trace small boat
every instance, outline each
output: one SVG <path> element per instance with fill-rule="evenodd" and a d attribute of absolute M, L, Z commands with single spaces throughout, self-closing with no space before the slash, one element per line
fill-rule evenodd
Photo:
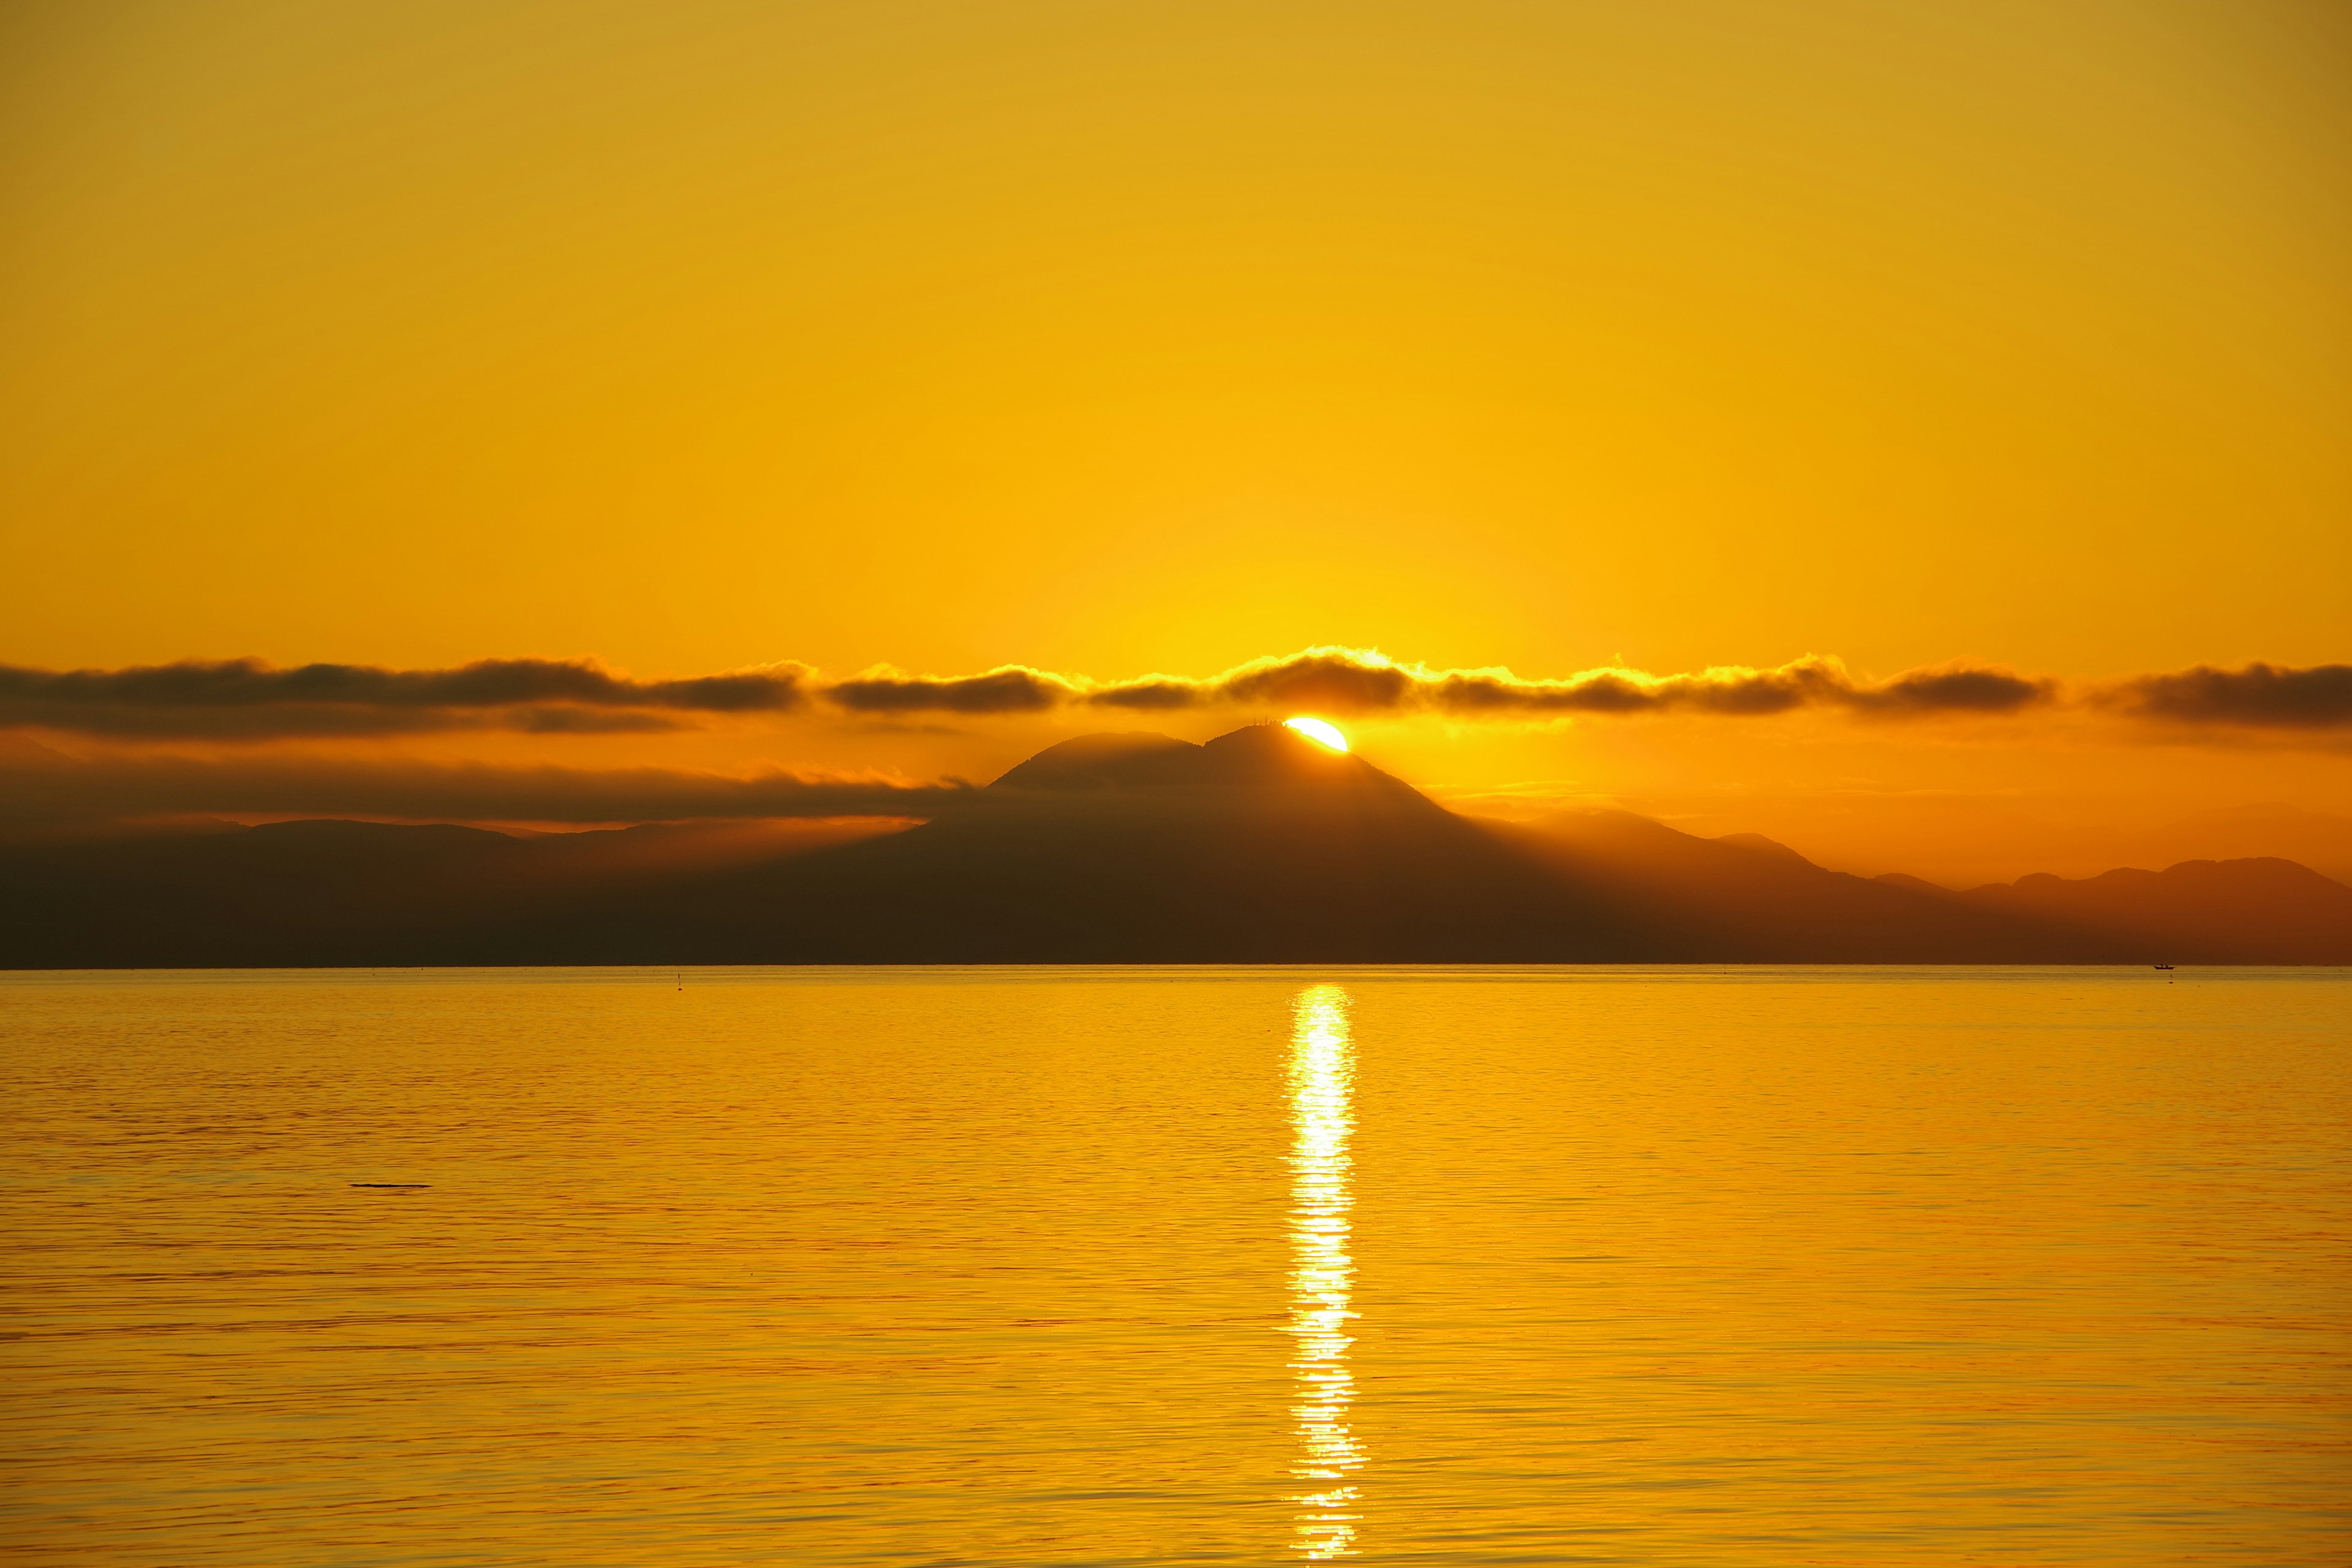
<path fill-rule="evenodd" d="M 2157 971 L 2171 972 L 2176 967 L 2170 963 L 2158 963 L 2152 966 Z"/>

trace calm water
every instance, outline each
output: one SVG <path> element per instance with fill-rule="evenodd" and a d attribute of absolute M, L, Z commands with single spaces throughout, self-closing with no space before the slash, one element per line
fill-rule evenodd
<path fill-rule="evenodd" d="M 618 972 L 0 975 L 4 1543 L 30 1562 L 88 1564 L 1258 1563 L 1298 1560 L 1679 1564 L 2308 1564 L 2352 1563 L 2352 985 L 2343 972 L 1859 972 L 1015 971 Z"/>

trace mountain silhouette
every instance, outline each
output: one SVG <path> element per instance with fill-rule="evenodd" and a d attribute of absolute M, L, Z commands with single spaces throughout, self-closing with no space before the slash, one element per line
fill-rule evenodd
<path fill-rule="evenodd" d="M 1623 811 L 1580 811 L 1542 818 L 1517 830 L 1528 853 L 1603 905 L 1644 957 L 1664 962 L 2021 963 L 2132 961 L 2138 954 L 2091 930 L 2029 910 L 1995 910 L 1927 887 L 1907 888 L 1823 869 L 1784 845 L 1749 833 L 1708 840 Z"/>
<path fill-rule="evenodd" d="M 1278 725 L 1255 725 L 1198 746 L 1151 734 L 1087 736 L 1050 748 L 1002 776 L 973 808 L 921 826 L 732 878 L 714 891 L 730 912 L 725 933 L 706 926 L 700 939 L 742 953 L 787 952 L 813 961 L 1288 962 L 1571 961 L 1624 957 L 1629 950 L 1601 910 L 1476 823 L 1455 815 L 1356 756 L 1334 752 Z"/>
<path fill-rule="evenodd" d="M 2352 889 L 2282 858 L 2251 858 L 2226 861 L 2191 860 L 2158 871 L 2122 868 L 2091 879 L 2069 879 L 2042 874 L 1974 889 L 1961 896 L 1972 905 L 2116 934 L 2181 962 L 2210 963 L 2340 963 L 2352 961 Z"/>
<path fill-rule="evenodd" d="M 1625 812 L 1577 812 L 1522 826 L 1454 815 L 1356 755 L 1334 752 L 1278 725 L 1254 725 L 1199 745 L 1152 733 L 1088 735 L 1042 751 L 940 819 L 898 832 L 835 825 L 670 826 L 530 837 L 466 827 L 315 821 L 16 847 L 0 855 L 0 964 L 11 967 L 554 963 L 1852 962 L 1856 963 L 2338 963 L 2352 961 L 2352 889 L 2281 860 L 2208 863 L 2065 883 L 2053 877 L 1957 893 L 1909 879 L 1848 877 L 1754 834 L 1702 839 Z"/>

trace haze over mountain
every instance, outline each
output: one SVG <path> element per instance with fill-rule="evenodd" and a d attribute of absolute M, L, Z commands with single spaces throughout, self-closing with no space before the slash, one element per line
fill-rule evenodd
<path fill-rule="evenodd" d="M 1958 894 L 1899 876 L 1870 879 L 1828 871 L 1753 834 L 1703 839 L 1624 812 L 1568 813 L 1530 825 L 1487 822 L 1453 813 L 1357 756 L 1334 752 L 1280 726 L 1255 725 L 1198 745 L 1151 733 L 1096 734 L 1052 746 L 1003 775 L 969 808 L 900 832 L 843 825 L 677 826 L 526 837 L 461 826 L 309 821 L 23 847 L 0 857 L 0 963 L 11 966 L 987 962 L 2352 962 L 2352 890 L 2284 860 L 2204 862 L 2069 883 L 2047 877 Z"/>

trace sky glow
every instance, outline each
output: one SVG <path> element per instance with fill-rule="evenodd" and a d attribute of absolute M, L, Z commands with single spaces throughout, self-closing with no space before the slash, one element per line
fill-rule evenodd
<path fill-rule="evenodd" d="M 2270 853 L 2352 869 L 2351 503 L 2351 106 L 2342 8 L 2292 1 L 1663 7 L 1101 7 L 523 0 L 486 7 L 262 0 L 107 8 L 32 0 L 0 21 L 10 352 L 0 363 L 0 795 L 203 816 L 301 814 L 546 823 L 688 807 L 786 775 L 867 791 L 984 780 L 1074 735 L 1149 730 L 1193 742 L 1297 712 L 1349 720 L 1360 759 L 1475 811 L 1620 807 L 1708 834 L 1761 831 L 1842 869 L 1975 882 L 2186 858 Z M 2174 834 L 2258 808 L 2284 814 L 2277 835 Z"/>

